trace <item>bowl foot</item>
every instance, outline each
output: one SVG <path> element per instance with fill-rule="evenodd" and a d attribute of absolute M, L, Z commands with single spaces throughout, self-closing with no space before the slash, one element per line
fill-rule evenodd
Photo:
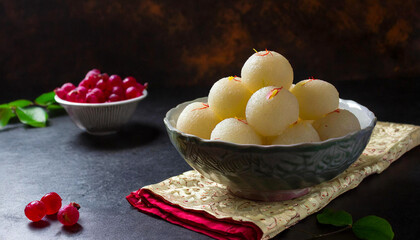
<path fill-rule="evenodd" d="M 305 195 L 309 193 L 310 189 L 308 186 L 307 188 L 299 189 L 287 190 L 283 190 L 271 192 L 261 192 L 251 191 L 235 190 L 228 188 L 229 191 L 234 195 L 238 197 L 244 198 L 252 200 L 263 201 L 283 201 L 292 199 Z"/>

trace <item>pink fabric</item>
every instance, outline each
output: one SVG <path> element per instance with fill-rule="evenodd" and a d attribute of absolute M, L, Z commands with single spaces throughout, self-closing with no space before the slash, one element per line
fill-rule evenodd
<path fill-rule="evenodd" d="M 203 211 L 194 210 L 182 208 L 181 206 L 168 202 L 160 196 L 147 189 L 140 189 L 129 194 L 126 198 L 131 205 L 142 212 L 158 216 L 170 222 L 200 233 L 207 235 L 216 239 L 237 240 L 248 240 L 261 239 L 263 232 L 258 226 L 251 222 L 247 222 L 237 221 L 230 218 L 219 219 Z"/>

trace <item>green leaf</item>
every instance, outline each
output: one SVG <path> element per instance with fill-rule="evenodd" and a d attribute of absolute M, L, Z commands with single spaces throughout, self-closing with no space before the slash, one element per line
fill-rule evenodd
<path fill-rule="evenodd" d="M 0 128 L 2 128 L 8 124 L 10 119 L 15 116 L 15 115 L 11 109 L 9 108 L 0 108 Z"/>
<path fill-rule="evenodd" d="M 390 240 L 394 238 L 394 233 L 390 224 L 387 220 L 376 216 L 370 215 L 372 216 L 367 216 L 362 218 L 355 222 L 352 229 L 354 233 L 358 238 L 368 240 Z"/>
<path fill-rule="evenodd" d="M 36 103 L 42 106 L 47 106 L 55 103 L 54 97 L 56 92 L 52 91 L 51 92 L 45 93 L 41 95 L 35 99 L 35 103 Z"/>
<path fill-rule="evenodd" d="M 13 101 L 9 103 L 8 102 L 8 106 L 19 107 L 24 107 L 34 104 L 31 101 L 22 99 L 20 100 Z"/>
<path fill-rule="evenodd" d="M 60 105 L 56 104 L 52 104 L 47 106 L 47 110 L 60 110 L 65 109 Z"/>
<path fill-rule="evenodd" d="M 17 109 L 16 107 L 16 113 L 20 121 L 25 124 L 35 127 L 45 127 L 48 116 L 46 112 L 43 108 L 39 107 L 35 107 L 25 108 L 18 107 Z"/>
<path fill-rule="evenodd" d="M 11 107 L 7 104 L 1 104 L 0 106 L 0 110 L 2 108 L 9 108 Z"/>
<path fill-rule="evenodd" d="M 352 216 L 347 212 L 342 210 L 338 211 L 332 210 L 334 209 L 329 209 L 327 208 L 321 213 L 317 215 L 317 219 L 319 223 L 324 224 L 328 224 L 340 227 L 341 226 L 347 226 L 352 224 L 353 223 Z"/>

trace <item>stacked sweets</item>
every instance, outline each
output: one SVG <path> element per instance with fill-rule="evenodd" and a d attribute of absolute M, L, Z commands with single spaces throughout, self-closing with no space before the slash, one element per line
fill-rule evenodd
<path fill-rule="evenodd" d="M 286 145 L 307 142 L 316 142 L 345 135 L 360 129 L 359 121 L 351 112 L 339 108 L 339 93 L 333 85 L 325 81 L 313 78 L 301 81 L 293 85 L 293 70 L 288 60 L 280 54 L 273 51 L 267 51 L 255 52 L 245 63 L 242 68 L 241 77 L 226 77 L 219 80 L 212 86 L 208 96 L 208 103 L 196 102 L 189 104 L 181 113 L 177 122 L 177 129 L 185 133 L 192 134 L 205 139 L 218 140 L 242 144 Z"/>

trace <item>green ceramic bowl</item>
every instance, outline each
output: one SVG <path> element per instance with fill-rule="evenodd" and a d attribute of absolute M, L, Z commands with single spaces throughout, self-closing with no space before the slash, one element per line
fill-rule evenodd
<path fill-rule="evenodd" d="M 274 201 L 290 199 L 303 195 L 309 192 L 310 187 L 334 178 L 348 168 L 361 155 L 369 140 L 376 122 L 376 116 L 365 107 L 351 100 L 340 99 L 340 108 L 346 109 L 355 114 L 361 124 L 361 130 L 342 137 L 330 139 L 320 142 L 289 145 L 268 145 L 238 144 L 221 141 L 203 139 L 196 136 L 184 133 L 176 129 L 176 122 L 183 109 L 192 102 L 207 102 L 207 98 L 200 98 L 193 101 L 183 103 L 167 112 L 164 122 L 171 141 L 180 154 L 187 162 L 193 168 L 209 179 L 224 185 L 235 195 L 252 200 Z"/>

